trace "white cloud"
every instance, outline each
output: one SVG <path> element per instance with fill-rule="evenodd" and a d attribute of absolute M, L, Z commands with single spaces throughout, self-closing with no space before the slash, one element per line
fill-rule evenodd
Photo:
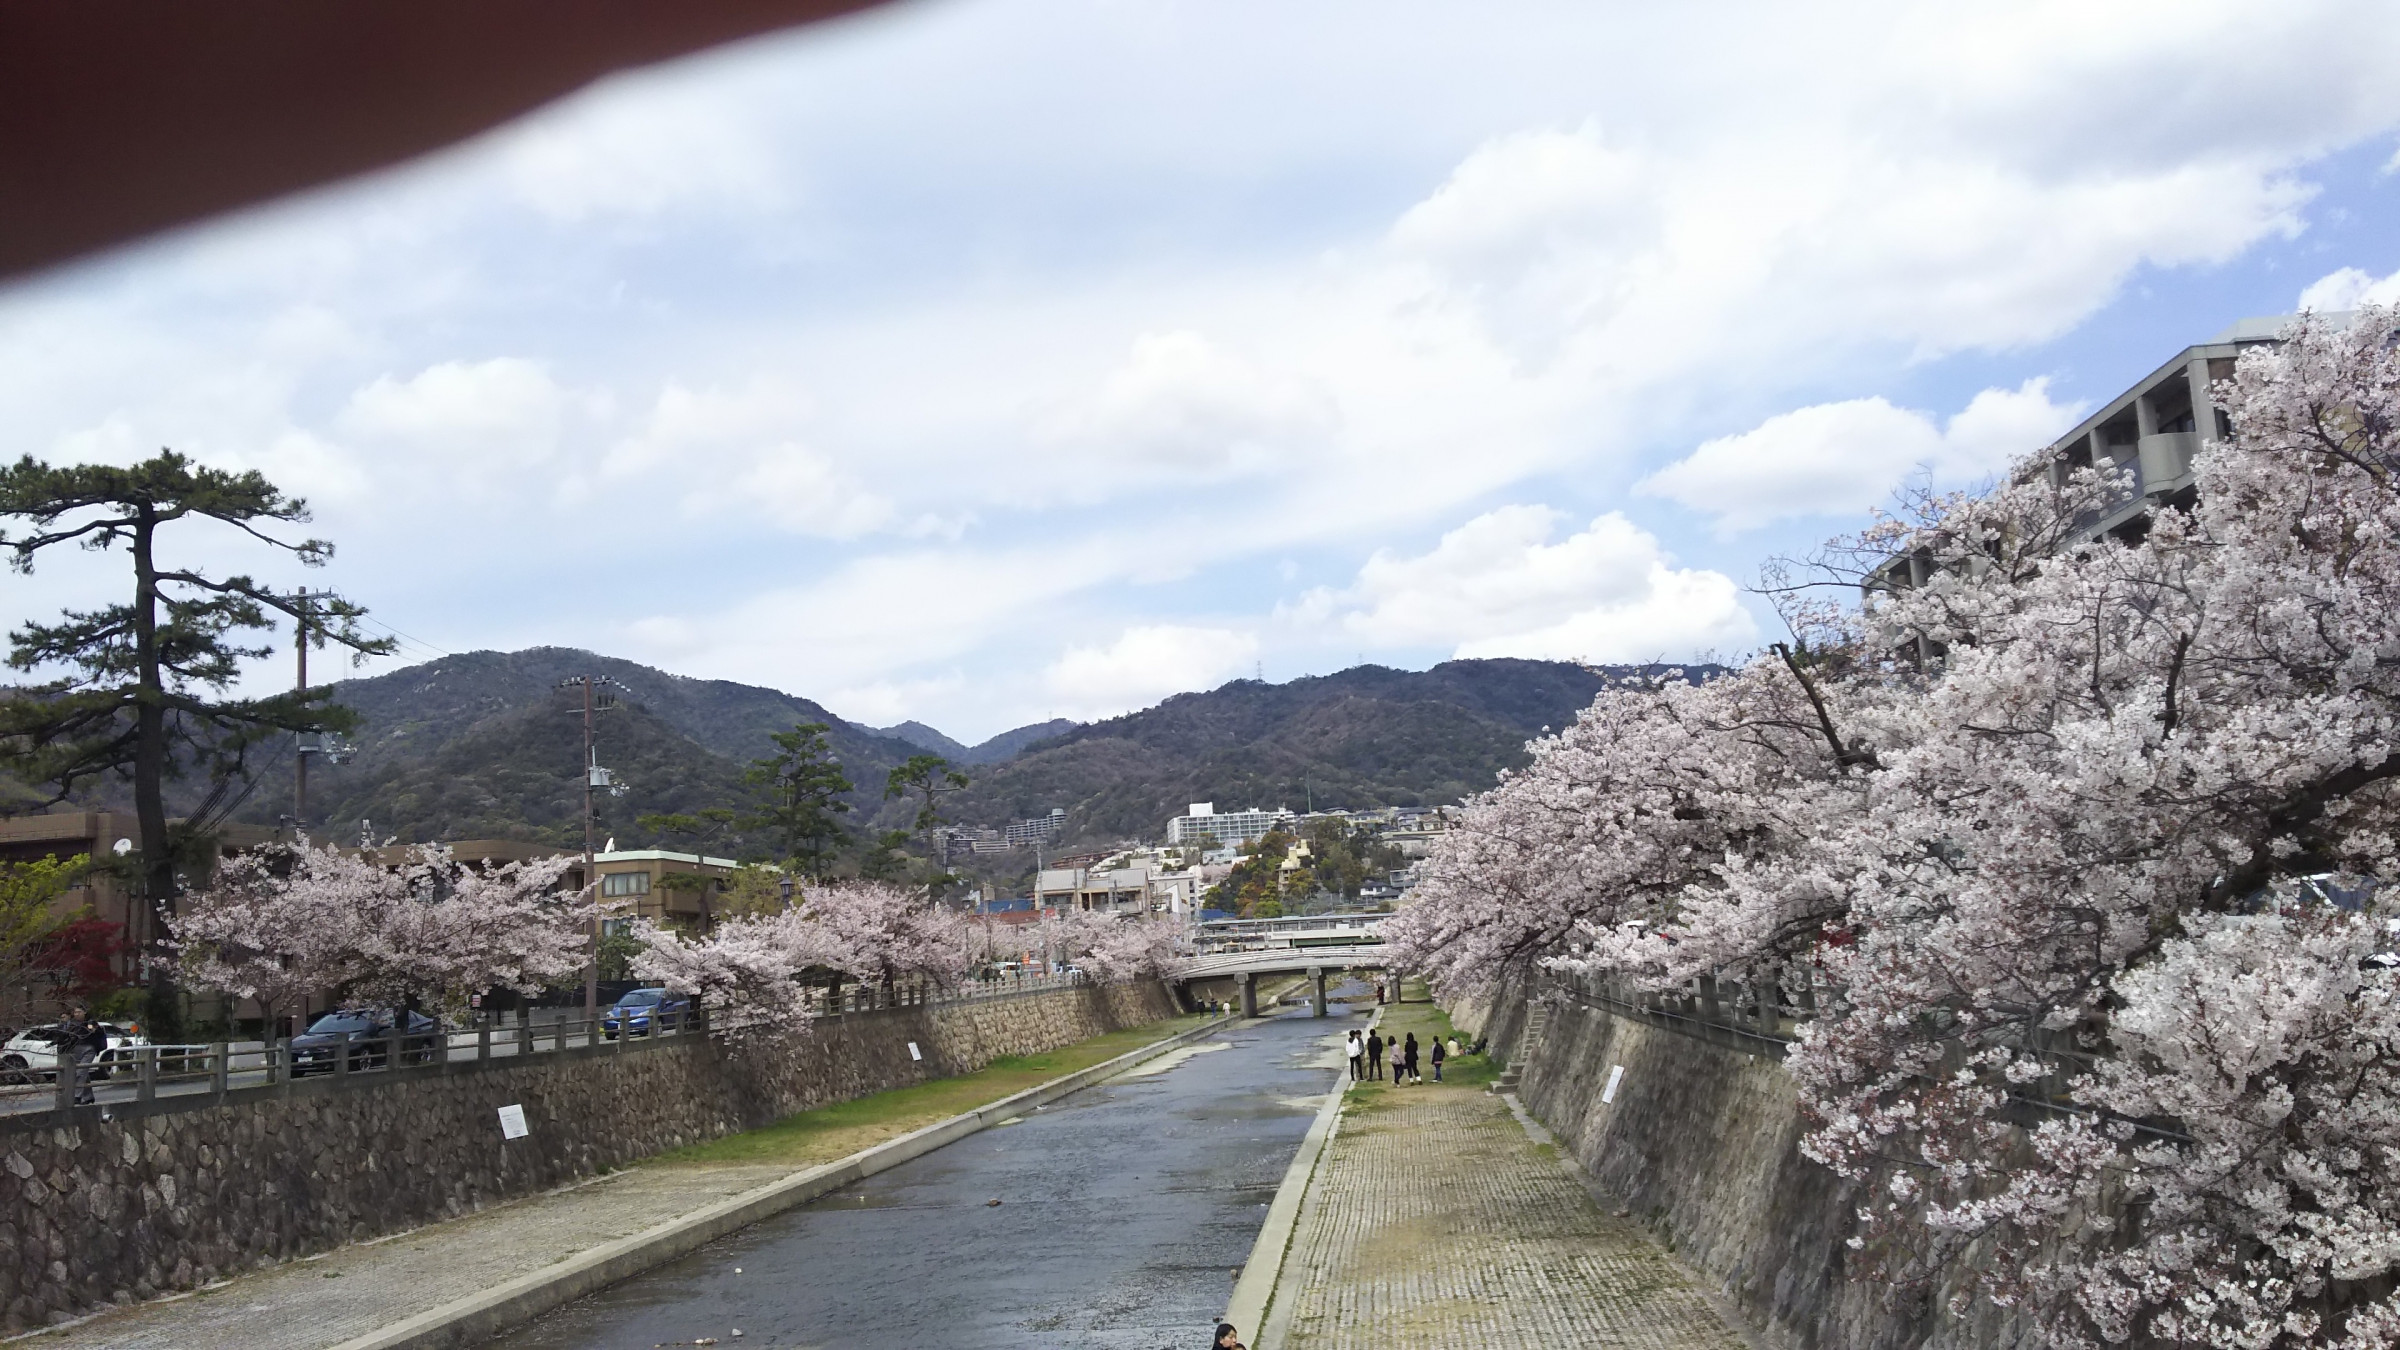
<path fill-rule="evenodd" d="M 1380 550 L 1365 563 L 1349 589 L 1312 591 L 1286 616 L 1309 626 L 1330 621 L 1357 640 L 1381 646 L 1444 646 L 1460 657 L 1520 656 L 1602 662 L 1686 658 L 1703 650 L 1738 650 L 1757 636 L 1732 580 L 1714 571 L 1674 568 L 1653 537 L 1613 511 L 1554 544 L 1551 539 L 1566 517 L 1549 507 L 1516 505 L 1490 511 L 1446 533 L 1431 551 L 1411 558 Z"/>
<path fill-rule="evenodd" d="M 2359 268 L 2345 267 L 2323 277 L 2303 290 L 2295 302 L 2295 310 L 2325 313 L 2350 311 L 2366 303 L 2389 305 L 2400 301 L 2400 270 L 2379 279 Z"/>
<path fill-rule="evenodd" d="M 434 365 L 403 381 L 386 374 L 354 392 L 334 423 L 347 436 L 438 457 L 454 471 L 463 470 L 480 484 L 495 470 L 520 469 L 544 463 L 556 453 L 576 398 L 554 381 L 539 362 L 505 356 L 474 363 L 453 360 Z"/>
<path fill-rule="evenodd" d="M 1339 417 L 1328 395 L 1305 378 L 1264 370 L 1193 331 L 1179 330 L 1136 337 L 1126 359 L 1092 392 L 1036 423 L 1035 440 L 1080 451 L 1107 467 L 1155 470 L 1175 478 L 1204 479 L 1265 470 L 1286 459 L 1297 447 L 1321 442 L 1338 426 Z"/>
<path fill-rule="evenodd" d="M 1560 480 L 1601 485 L 1833 389 L 1889 393 L 1903 364 L 1931 415 L 1862 400 L 1785 461 L 1694 453 L 1655 480 L 1737 528 L 1791 509 L 1858 510 L 1921 459 L 1963 477 L 2046 437 L 2058 405 L 2038 385 L 1971 395 L 1949 353 L 1987 371 L 2113 302 L 2132 276 L 2177 300 L 2126 305 L 2124 332 L 2221 307 L 2291 265 L 2316 185 L 2356 195 L 2354 146 L 2400 128 L 2400 7 L 2226 0 L 2040 0 L 1984 9 L 1882 0 L 1832 8 L 1743 0 L 1707 7 L 1532 0 L 1499 26 L 1471 7 L 1398 0 L 1380 29 L 1344 9 L 1241 0 L 914 6 L 618 81 L 459 150 L 19 287 L 0 300 L 0 453 L 129 458 L 168 443 L 223 464 L 256 463 L 318 498 L 346 590 L 447 643 L 619 642 L 674 668 L 873 699 L 963 732 L 1042 716 L 1059 632 L 1243 628 L 1282 591 L 1330 580 L 1326 610 L 1452 649 L 1635 655 L 1748 640 L 1727 580 L 1755 562 L 1744 543 L 1669 562 L 1633 524 L 1487 519 L 1436 576 L 1386 553 L 1388 595 L 1281 560 L 1350 557 Z M 2104 361 L 2071 349 L 2024 359 L 2084 388 Z M 592 521 L 633 522 L 619 546 L 590 547 Z"/>
<path fill-rule="evenodd" d="M 2081 415 L 2085 404 L 2058 404 L 2049 397 L 2046 378 L 2034 378 L 2015 390 L 1984 389 L 1943 428 L 1923 412 L 1900 408 L 1879 397 L 1814 405 L 1774 416 L 1750 431 L 1704 442 L 1691 455 L 1641 480 L 1634 489 L 1640 495 L 1665 498 L 1715 518 L 1720 532 L 1730 534 L 1783 519 L 1815 515 L 1861 513 L 1881 501 L 1911 473 L 1923 471 L 1948 484 L 1973 481 L 2005 468 L 2010 462 L 2055 438 Z"/>
<path fill-rule="evenodd" d="M 1107 646 L 1072 646 L 1045 671 L 1043 683 L 1067 716 L 1087 721 L 1142 707 L 1173 693 L 1211 688 L 1250 669 L 1260 647 L 1256 635 L 1228 628 L 1174 625 L 1147 625 L 1126 628 Z"/>
<path fill-rule="evenodd" d="M 672 380 L 661 390 L 640 430 L 612 445 L 599 466 L 602 479 L 649 484 L 674 494 L 688 518 L 752 518 L 789 532 L 835 539 L 854 539 L 892 524 L 895 512 L 890 499 L 872 491 L 829 455 L 800 438 L 815 412 L 815 401 L 796 385 L 773 379 L 755 379 L 742 386 L 693 388 Z M 603 489 L 589 480 L 579 480 L 572 490 L 577 500 L 590 499 Z"/>

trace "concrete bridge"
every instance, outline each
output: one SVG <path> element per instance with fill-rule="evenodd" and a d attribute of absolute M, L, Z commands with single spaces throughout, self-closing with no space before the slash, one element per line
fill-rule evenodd
<path fill-rule="evenodd" d="M 1177 977 L 1178 984 L 1232 978 L 1239 989 L 1240 1010 L 1245 1017 L 1257 1017 L 1257 980 L 1263 976 L 1304 973 L 1310 977 L 1314 1015 L 1327 1016 L 1327 982 L 1330 975 L 1349 970 L 1391 968 L 1380 930 L 1386 914 L 1314 916 L 1288 919 L 1225 920 L 1203 925 L 1199 934 L 1200 952 Z"/>

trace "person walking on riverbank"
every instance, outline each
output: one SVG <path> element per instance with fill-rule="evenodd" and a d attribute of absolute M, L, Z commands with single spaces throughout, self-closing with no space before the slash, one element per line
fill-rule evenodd
<path fill-rule="evenodd" d="M 1363 1075 L 1363 1065 L 1364 1047 L 1360 1034 L 1355 1028 L 1348 1032 L 1346 1047 L 1351 1081 L 1359 1081 Z"/>
<path fill-rule="evenodd" d="M 1220 1321 L 1217 1325 L 1211 1344 L 1212 1350 L 1246 1350 L 1238 1338 L 1238 1333 L 1232 1324 Z"/>
<path fill-rule="evenodd" d="M 1422 1079 L 1419 1070 L 1420 1047 L 1414 1033 L 1410 1032 L 1406 1037 L 1402 1053 L 1408 1078 L 1413 1083 L 1421 1083 Z"/>
<path fill-rule="evenodd" d="M 1366 1039 L 1366 1048 L 1368 1063 L 1368 1078 L 1373 1081 L 1381 1081 L 1383 1077 L 1383 1041 L 1379 1034 L 1370 1033 Z"/>
<path fill-rule="evenodd" d="M 1438 1083 L 1443 1082 L 1443 1070 L 1446 1054 L 1443 1040 L 1437 1036 L 1432 1039 L 1430 1055 L 1434 1081 Z"/>

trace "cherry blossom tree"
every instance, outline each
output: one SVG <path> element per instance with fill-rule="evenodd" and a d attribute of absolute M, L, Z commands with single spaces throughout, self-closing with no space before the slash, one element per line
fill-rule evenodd
<path fill-rule="evenodd" d="M 225 860 L 209 888 L 186 899 L 165 947 L 193 986 L 282 1008 L 316 991 L 347 1001 L 463 1008 L 470 994 L 503 987 L 531 994 L 571 975 L 585 963 L 587 911 L 577 896 L 556 889 L 571 859 L 561 858 L 479 868 L 457 863 L 433 845 L 412 849 L 398 866 L 303 839 L 293 846 L 256 850 Z"/>
<path fill-rule="evenodd" d="M 888 988 L 917 979 L 945 987 L 956 983 L 971 965 L 976 936 L 963 915 L 925 903 L 920 895 L 889 883 L 860 881 L 811 884 L 793 909 L 723 918 L 702 936 L 639 920 L 631 930 L 640 946 L 631 963 L 635 976 L 696 997 L 711 1011 L 714 1028 L 731 1035 L 774 1025 L 806 1029 L 806 978 L 811 972 L 834 971 Z"/>
<path fill-rule="evenodd" d="M 1189 926 L 1183 920 L 1167 915 L 1118 916 L 1099 912 L 1070 910 L 1043 918 L 1036 926 L 1035 940 L 1044 950 L 1104 983 L 1126 983 L 1142 979 L 1168 979 L 1177 974 L 1195 949 Z"/>
<path fill-rule="evenodd" d="M 1785 592 L 1797 640 L 1708 685 L 1604 693 L 1573 727 L 1534 746 L 1533 764 L 1480 798 L 1440 848 L 1390 936 L 1447 990 L 1475 989 L 1543 967 L 1665 988 L 1704 974 L 1810 971 L 1821 1001 L 1787 1062 L 1812 1123 L 1809 1155 L 1876 1186 L 1858 1240 L 1898 1285 L 1965 1271 L 1983 1294 L 2022 1306 L 2055 1346 L 2150 1343 L 2266 1349 L 2400 1345 L 2400 1025 L 2391 957 L 2400 773 L 2400 366 L 2393 311 L 2368 307 L 2343 326 L 2304 318 L 2277 348 L 2252 349 L 2216 392 L 2234 428 L 2200 455 L 2196 505 L 2156 508 L 2140 537 L 2083 540 L 2083 526 L 2130 488 L 2116 473 L 2028 464 L 1993 493 L 1916 499 L 1811 562 Z M 1812 581 L 1870 588 L 1856 607 L 1800 599 Z"/>
<path fill-rule="evenodd" d="M 630 931 L 640 945 L 630 961 L 635 977 L 695 998 L 709 1013 L 712 1032 L 735 1036 L 762 1027 L 806 1032 L 808 1016 L 802 974 L 824 963 L 830 951 L 820 927 L 795 912 L 742 915 L 718 921 L 706 935 L 689 935 L 647 919 L 636 920 Z"/>
<path fill-rule="evenodd" d="M 945 988 L 955 984 L 971 968 L 977 937 L 965 917 L 957 911 L 927 903 L 922 892 L 886 882 L 859 880 L 814 884 L 806 890 L 798 913 L 814 930 L 820 953 L 817 963 L 889 988 L 904 980 L 924 980 Z"/>

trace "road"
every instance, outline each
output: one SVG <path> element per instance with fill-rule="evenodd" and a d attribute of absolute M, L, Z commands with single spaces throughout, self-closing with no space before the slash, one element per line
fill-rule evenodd
<path fill-rule="evenodd" d="M 1132 1350 L 1204 1345 L 1315 1108 L 1340 1074 L 1339 1039 L 1358 1017 L 1313 1018 L 1298 1011 L 1235 1027 L 1146 1067 L 903 1165 L 557 1312 L 494 1344 L 518 1350 L 643 1350 L 713 1338 L 720 1348 L 834 1346 L 849 1350 L 938 1350 L 942 1347 L 1099 1347 Z"/>
<path fill-rule="evenodd" d="M 533 1053 L 584 1048 L 594 1042 L 593 1030 L 578 1007 L 546 1007 L 529 1010 Z M 169 1056 L 152 1089 L 156 1097 L 196 1095 L 214 1092 L 213 1076 L 206 1065 L 207 1045 L 195 1045 L 188 1060 Z M 55 1078 L 37 1070 L 29 1083 L 0 1083 L 0 1116 L 53 1110 L 58 1102 Z M 273 1082 L 266 1070 L 260 1041 L 232 1043 L 227 1076 L 228 1089 L 259 1087 Z M 1044 978 L 968 985 L 933 1000 L 944 1003 L 1014 996 L 1070 986 Z M 140 1101 L 139 1068 L 129 1058 L 106 1077 L 93 1080 L 97 1104 L 104 1107 Z M 519 1053 L 516 1022 L 507 1019 L 493 1025 L 488 1053 L 491 1059 L 511 1058 Z M 475 1031 L 454 1030 L 447 1033 L 447 1058 L 473 1060 L 484 1052 Z M 853 1010 L 874 1011 L 870 1004 L 856 1003 Z M 602 1036 L 599 1043 L 614 1044 L 613 1038 Z M 854 986 L 850 997 L 857 999 L 860 993 Z"/>

